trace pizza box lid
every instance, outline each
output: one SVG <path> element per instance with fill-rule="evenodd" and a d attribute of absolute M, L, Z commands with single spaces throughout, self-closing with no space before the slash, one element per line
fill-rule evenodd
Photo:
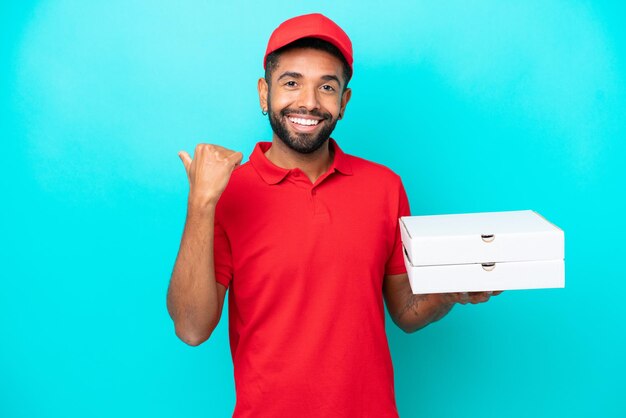
<path fill-rule="evenodd" d="M 564 232 L 537 213 L 531 210 L 516 211 L 400 217 L 401 238 L 408 258 L 412 266 L 461 264 L 564 259 Z"/>

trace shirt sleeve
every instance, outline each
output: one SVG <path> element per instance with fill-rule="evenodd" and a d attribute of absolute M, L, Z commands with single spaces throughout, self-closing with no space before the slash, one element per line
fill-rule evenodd
<path fill-rule="evenodd" d="M 215 277 L 217 282 L 228 288 L 233 275 L 232 254 L 230 243 L 226 232 L 216 218 L 214 229 L 214 255 Z"/>
<path fill-rule="evenodd" d="M 399 182 L 397 198 L 397 212 L 393 214 L 395 226 L 395 235 L 393 247 L 391 254 L 386 264 L 385 273 L 387 275 L 393 275 L 406 273 L 406 267 L 404 262 L 403 249 L 401 238 L 399 222 L 399 218 L 403 216 L 410 216 L 410 209 L 407 194 L 400 179 Z"/>

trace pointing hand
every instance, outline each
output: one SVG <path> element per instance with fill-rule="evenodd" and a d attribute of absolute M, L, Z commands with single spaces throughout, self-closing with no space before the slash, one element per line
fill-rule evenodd
<path fill-rule="evenodd" d="M 206 208 L 215 205 L 225 188 L 230 178 L 232 172 L 241 162 L 243 157 L 242 153 L 233 151 L 217 145 L 205 144 L 198 144 L 195 149 L 193 160 L 186 151 L 182 151 L 178 154 L 184 165 L 188 178 L 190 187 L 189 194 L 189 205 L 199 208 Z"/>

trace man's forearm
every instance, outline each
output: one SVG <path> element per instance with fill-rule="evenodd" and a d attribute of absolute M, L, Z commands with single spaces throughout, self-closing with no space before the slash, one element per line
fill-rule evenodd
<path fill-rule="evenodd" d="M 396 322 L 399 327 L 408 333 L 414 332 L 444 317 L 454 306 L 454 302 L 447 301 L 447 299 L 439 294 L 427 294 L 417 295 L 411 294 L 406 296 L 406 302 Z"/>
<path fill-rule="evenodd" d="M 214 269 L 214 221 L 215 211 L 214 207 L 197 210 L 190 205 L 188 212 L 180 247 L 173 271 L 167 297 L 167 304 L 170 315 L 174 321 L 177 335 L 184 341 L 192 345 L 196 345 L 207 339 L 217 324 L 219 317 L 218 300 Z"/>

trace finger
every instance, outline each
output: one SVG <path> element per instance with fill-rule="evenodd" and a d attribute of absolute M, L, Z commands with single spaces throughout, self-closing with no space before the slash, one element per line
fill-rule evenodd
<path fill-rule="evenodd" d="M 470 297 L 468 292 L 460 292 L 462 293 L 458 293 L 458 303 L 459 303 L 464 305 L 470 302 Z"/>
<path fill-rule="evenodd" d="M 480 295 L 482 296 L 477 296 L 471 297 L 471 303 L 473 304 L 477 304 L 484 303 L 488 301 L 490 297 L 485 295 Z"/>
<path fill-rule="evenodd" d="M 471 303 L 475 304 L 487 302 L 490 298 L 492 294 L 492 292 L 488 291 L 490 292 L 472 292 L 470 295 Z"/>
<path fill-rule="evenodd" d="M 189 173 L 190 166 L 192 162 L 192 160 L 189 154 L 185 151 L 180 151 L 178 154 L 184 166 L 187 173 Z"/>

